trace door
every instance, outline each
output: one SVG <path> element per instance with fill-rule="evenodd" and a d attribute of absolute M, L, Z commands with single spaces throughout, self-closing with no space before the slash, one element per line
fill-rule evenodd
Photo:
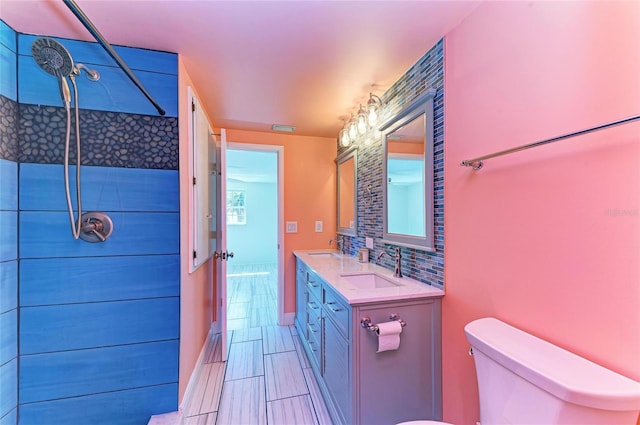
<path fill-rule="evenodd" d="M 226 219 L 226 153 L 227 145 L 225 129 L 221 129 L 220 136 L 220 141 L 216 140 L 216 154 L 217 159 L 216 168 L 217 176 L 215 188 L 216 194 L 216 222 L 217 234 L 214 258 L 216 262 L 216 276 L 218 300 L 217 301 L 217 320 L 220 322 L 221 332 L 222 361 L 226 361 L 228 352 L 227 319 L 227 262 L 230 257 L 233 257 L 233 253 L 228 253 L 227 248 Z"/>
<path fill-rule="evenodd" d="M 227 177 L 227 181 L 232 182 L 235 174 L 235 177 L 244 181 L 254 183 L 259 181 L 272 183 L 276 183 L 277 196 L 275 209 L 277 217 L 275 222 L 263 223 L 268 226 L 275 226 L 277 236 L 275 242 L 277 269 L 277 283 L 276 320 L 279 325 L 289 325 L 294 323 L 293 313 L 285 314 L 284 309 L 284 146 L 279 146 L 229 142 L 227 146 L 231 154 L 227 156 L 226 166 L 232 170 Z M 258 160 L 262 163 L 251 166 L 251 161 L 239 161 L 237 154 L 234 163 L 233 152 L 247 154 L 247 158 L 256 158 L 266 154 L 275 154 L 275 161 L 269 155 Z M 234 243 L 232 234 L 230 242 L 237 255 L 242 253 L 242 244 Z M 273 200 L 269 199 L 267 208 L 273 208 Z M 241 232 L 236 232 L 236 241 L 239 241 Z M 242 261 L 246 263 L 247 258 L 242 254 Z M 229 191 L 234 189 L 233 183 L 230 184 Z M 264 206 L 264 201 L 260 201 L 260 205 Z M 266 247 L 269 251 L 275 247 Z M 251 207 L 257 207 L 254 202 Z M 261 180 L 266 177 L 267 181 Z M 265 168 L 265 163 L 269 164 Z M 275 165 L 275 169 L 270 166 Z M 265 214 L 261 214 L 263 219 Z M 257 199 L 252 196 L 253 200 Z"/>

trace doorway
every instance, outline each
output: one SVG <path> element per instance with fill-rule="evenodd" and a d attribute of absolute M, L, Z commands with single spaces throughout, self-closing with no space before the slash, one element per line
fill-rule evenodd
<path fill-rule="evenodd" d="M 227 183 L 226 188 L 226 228 L 228 249 L 235 254 L 233 260 L 228 262 L 227 275 L 227 331 L 277 325 L 283 323 L 283 292 L 282 217 L 282 147 L 274 146 L 239 144 L 229 143 L 227 147 L 226 164 Z"/>

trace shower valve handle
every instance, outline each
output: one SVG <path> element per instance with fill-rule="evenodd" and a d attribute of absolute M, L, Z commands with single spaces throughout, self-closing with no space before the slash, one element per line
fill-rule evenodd
<path fill-rule="evenodd" d="M 99 232 L 95 229 L 91 229 L 91 232 L 97 236 L 102 242 L 106 241 L 106 238 Z"/>
<path fill-rule="evenodd" d="M 107 239 L 100 233 L 104 230 L 104 226 L 102 221 L 94 219 L 89 219 L 82 223 L 82 232 L 95 235 L 102 243 Z"/>
<path fill-rule="evenodd" d="M 88 242 L 105 242 L 111 234 L 113 230 L 113 222 L 106 214 L 98 212 L 89 212 L 82 215 L 80 238 Z"/>

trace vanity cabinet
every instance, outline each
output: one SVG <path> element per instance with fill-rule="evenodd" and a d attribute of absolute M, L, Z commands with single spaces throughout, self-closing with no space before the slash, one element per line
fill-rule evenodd
<path fill-rule="evenodd" d="M 333 421 L 337 424 L 389 424 L 418 419 L 442 420 L 441 371 L 441 297 L 430 297 L 366 302 L 350 305 L 331 284 L 297 257 L 296 289 L 297 305 L 295 324 Z M 399 350 L 378 352 L 378 338 L 376 333 L 361 326 L 361 319 L 368 316 L 373 324 L 389 321 L 391 314 L 397 314 L 407 325 L 402 330 Z"/>

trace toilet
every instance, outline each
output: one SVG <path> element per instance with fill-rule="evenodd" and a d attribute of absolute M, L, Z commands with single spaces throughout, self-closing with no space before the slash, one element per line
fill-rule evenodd
<path fill-rule="evenodd" d="M 479 396 L 481 425 L 526 424 L 600 424 L 604 425 L 623 424 L 635 424 L 640 410 L 640 383 L 630 379 L 518 329 L 494 318 L 482 318 L 465 325 L 465 331 L 475 362 Z M 398 425 L 431 425 L 444 423 L 432 421 L 411 421 Z"/>

